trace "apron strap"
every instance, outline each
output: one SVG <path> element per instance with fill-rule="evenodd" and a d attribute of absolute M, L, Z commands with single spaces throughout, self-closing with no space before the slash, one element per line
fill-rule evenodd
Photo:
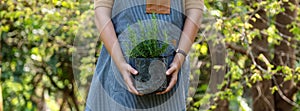
<path fill-rule="evenodd" d="M 146 2 L 146 13 L 148 13 L 149 15 L 149 13 L 164 14 L 170 14 L 170 7 L 171 9 L 170 4 L 170 0 L 146 0 L 147 4 Z"/>

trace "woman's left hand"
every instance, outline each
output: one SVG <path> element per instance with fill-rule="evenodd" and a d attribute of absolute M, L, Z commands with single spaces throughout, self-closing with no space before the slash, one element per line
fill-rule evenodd
<path fill-rule="evenodd" d="M 177 53 L 174 58 L 172 63 L 170 64 L 170 68 L 166 71 L 166 75 L 171 76 L 171 79 L 169 85 L 166 89 L 165 91 L 156 93 L 157 94 L 164 94 L 168 92 L 174 87 L 177 82 L 178 78 L 178 73 L 185 59 L 185 56 L 179 53 Z"/>

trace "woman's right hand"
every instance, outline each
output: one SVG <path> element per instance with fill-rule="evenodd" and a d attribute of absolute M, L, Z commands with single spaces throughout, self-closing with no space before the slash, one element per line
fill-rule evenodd
<path fill-rule="evenodd" d="M 98 29 L 100 33 L 100 37 L 101 41 L 103 41 L 105 48 L 107 49 L 113 60 L 116 64 L 118 68 L 122 75 L 126 85 L 129 91 L 130 92 L 137 95 L 142 95 L 138 93 L 133 84 L 131 74 L 135 74 L 134 75 L 138 74 L 138 72 L 128 64 L 125 60 L 121 50 L 113 24 L 111 21 L 111 8 L 103 7 L 99 7 L 95 9 L 95 22 Z"/>
<path fill-rule="evenodd" d="M 138 74 L 138 70 L 137 72 L 134 68 L 132 68 L 130 64 L 126 63 L 122 63 L 121 65 L 120 63 L 119 70 L 120 71 L 122 75 L 128 90 L 130 90 L 128 91 L 136 95 L 141 95 L 139 96 L 143 95 L 139 93 L 138 92 L 134 86 L 132 80 L 132 75 L 130 74 L 136 75 Z"/>

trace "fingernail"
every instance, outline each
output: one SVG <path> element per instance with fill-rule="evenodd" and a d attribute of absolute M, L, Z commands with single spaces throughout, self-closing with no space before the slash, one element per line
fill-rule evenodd
<path fill-rule="evenodd" d="M 170 74 L 168 70 L 166 73 L 168 76 Z"/>

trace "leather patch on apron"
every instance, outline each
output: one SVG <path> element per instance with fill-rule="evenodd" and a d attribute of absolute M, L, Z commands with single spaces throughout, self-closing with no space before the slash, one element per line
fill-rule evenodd
<path fill-rule="evenodd" d="M 146 0 L 146 13 L 148 13 L 149 15 L 149 13 L 164 14 L 170 14 L 170 7 L 171 9 L 170 4 L 170 0 Z"/>

